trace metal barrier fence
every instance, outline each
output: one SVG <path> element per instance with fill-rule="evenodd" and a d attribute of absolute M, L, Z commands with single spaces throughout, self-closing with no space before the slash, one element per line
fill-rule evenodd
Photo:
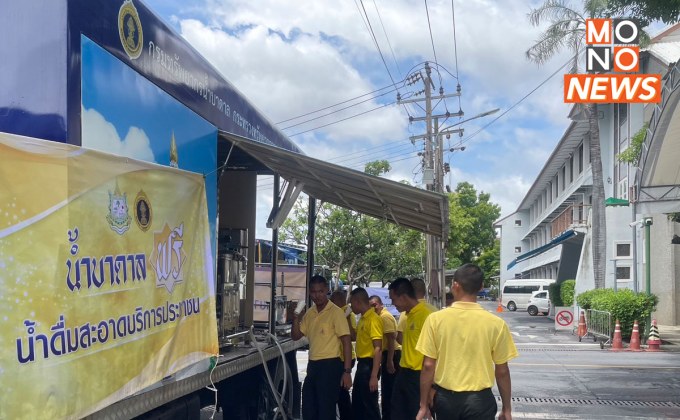
<path fill-rule="evenodd" d="M 611 321 L 611 312 L 588 309 L 586 312 L 586 321 L 587 331 L 584 337 L 591 335 L 596 342 L 599 337 L 601 339 L 600 344 L 602 348 L 605 345 L 611 344 L 613 327 Z"/>

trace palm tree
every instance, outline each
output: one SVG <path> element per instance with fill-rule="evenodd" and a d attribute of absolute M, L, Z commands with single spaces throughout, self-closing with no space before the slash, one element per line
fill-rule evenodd
<path fill-rule="evenodd" d="M 545 63 L 561 50 L 568 49 L 573 55 L 569 71 L 576 74 L 579 69 L 579 56 L 582 51 L 585 40 L 585 19 L 605 17 L 607 0 L 584 0 L 582 12 L 571 8 L 568 0 L 546 0 L 544 4 L 537 8 L 530 11 L 528 18 L 532 25 L 537 26 L 543 23 L 549 23 L 548 27 L 540 36 L 536 43 L 525 52 L 528 59 L 540 65 Z M 594 282 L 596 289 L 605 287 L 606 237 L 605 199 L 599 128 L 597 119 L 598 111 L 596 103 L 585 104 L 584 111 L 589 123 L 590 151 L 593 182 L 592 205 L 592 241 Z"/>

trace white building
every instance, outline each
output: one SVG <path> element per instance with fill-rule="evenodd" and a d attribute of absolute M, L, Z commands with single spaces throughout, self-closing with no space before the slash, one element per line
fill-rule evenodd
<path fill-rule="evenodd" d="M 629 288 L 645 292 L 645 237 L 639 225 L 631 227 L 631 223 L 650 216 L 653 220 L 650 237 L 651 261 L 651 291 L 661 299 L 655 315 L 661 324 L 680 325 L 680 283 L 676 274 L 680 272 L 680 247 L 670 244 L 674 234 L 680 235 L 680 224 L 669 219 L 668 213 L 680 212 L 680 109 L 675 113 L 680 94 L 680 70 L 674 66 L 680 56 L 680 25 L 676 25 L 651 40 L 652 44 L 641 56 L 641 73 L 658 73 L 666 75 L 664 101 L 661 105 L 623 104 L 598 105 L 601 153 L 606 202 L 631 203 L 627 206 L 606 206 L 607 239 L 605 288 Z M 497 221 L 494 225 L 501 230 L 501 284 L 509 278 L 553 278 L 558 280 L 577 279 L 577 293 L 594 287 L 592 267 L 592 250 L 588 232 L 587 221 L 592 200 L 592 176 L 589 152 L 589 131 L 587 119 L 574 107 L 569 116 L 569 125 L 550 157 L 515 212 Z M 617 155 L 628 148 L 632 137 L 651 119 L 641 161 L 637 167 L 619 162 Z"/>

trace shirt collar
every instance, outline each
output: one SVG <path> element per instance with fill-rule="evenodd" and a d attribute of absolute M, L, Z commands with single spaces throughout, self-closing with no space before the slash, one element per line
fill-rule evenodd
<path fill-rule="evenodd" d="M 457 301 L 459 302 L 455 302 L 450 306 L 454 308 L 465 309 L 483 309 L 479 303 L 473 302 L 465 302 Z"/>

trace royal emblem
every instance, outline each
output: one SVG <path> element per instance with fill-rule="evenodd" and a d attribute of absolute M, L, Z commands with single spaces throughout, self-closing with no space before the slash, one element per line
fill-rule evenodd
<path fill-rule="evenodd" d="M 143 32 L 140 19 L 136 8 L 133 4 L 131 0 L 125 0 L 120 8 L 118 16 L 118 24 L 119 34 L 122 46 L 130 59 L 135 59 L 139 57 L 142 51 L 143 37 Z"/>
<path fill-rule="evenodd" d="M 156 275 L 156 287 L 165 287 L 171 294 L 175 286 L 183 281 L 183 269 L 187 256 L 183 248 L 183 239 L 184 227 L 183 223 L 172 229 L 165 223 L 163 230 L 154 232 L 154 246 L 150 263 L 153 267 Z"/>
<path fill-rule="evenodd" d="M 130 227 L 130 216 L 128 212 L 127 194 L 121 193 L 118 188 L 118 184 L 116 181 L 116 188 L 113 192 L 109 191 L 109 213 L 106 217 L 106 220 L 113 231 L 120 235 L 124 234 Z"/>
<path fill-rule="evenodd" d="M 151 224 L 153 214 L 150 202 L 143 190 L 140 190 L 137 195 L 135 200 L 134 207 L 134 212 L 135 220 L 137 225 L 142 231 L 146 232 L 149 228 Z"/>

